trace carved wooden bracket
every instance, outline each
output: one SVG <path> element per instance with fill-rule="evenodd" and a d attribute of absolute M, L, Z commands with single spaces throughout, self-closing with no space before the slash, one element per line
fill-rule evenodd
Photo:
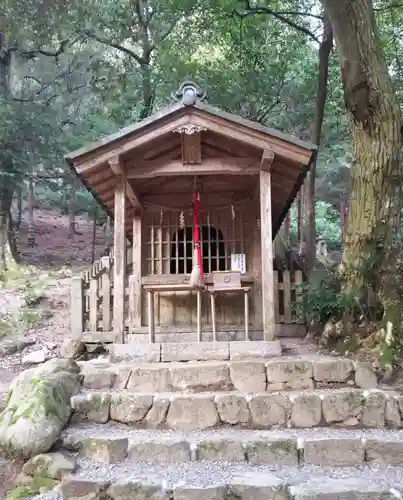
<path fill-rule="evenodd" d="M 173 130 L 173 133 L 179 133 L 182 135 L 192 135 L 200 133 L 203 131 L 207 131 L 207 129 L 206 128 L 192 123 L 187 123 L 189 124 L 183 125 Z"/>

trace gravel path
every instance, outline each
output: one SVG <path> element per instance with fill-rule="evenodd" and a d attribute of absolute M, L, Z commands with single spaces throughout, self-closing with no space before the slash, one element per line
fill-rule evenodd
<path fill-rule="evenodd" d="M 352 429 L 320 427 L 309 429 L 287 429 L 279 431 L 238 429 L 228 428 L 199 431 L 195 430 L 187 432 L 181 431 L 153 429 L 134 429 L 123 424 L 96 424 L 84 423 L 69 427 L 63 434 L 63 437 L 72 436 L 82 439 L 87 438 L 121 438 L 125 437 L 134 442 L 147 441 L 158 442 L 187 441 L 193 443 L 213 439 L 224 439 L 246 441 L 263 439 L 286 438 L 311 439 L 331 438 L 342 439 L 376 439 L 388 441 L 403 441 L 403 429 L 396 430 L 390 429 Z"/>

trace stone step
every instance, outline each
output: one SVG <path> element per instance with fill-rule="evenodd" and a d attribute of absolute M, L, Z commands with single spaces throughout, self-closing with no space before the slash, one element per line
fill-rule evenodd
<path fill-rule="evenodd" d="M 332 387 L 357 387 L 368 389 L 377 387 L 377 377 L 370 363 L 358 362 L 343 358 L 306 356 L 301 358 L 290 357 L 276 358 L 269 360 L 255 358 L 250 360 L 234 361 L 205 361 L 146 363 L 133 363 L 117 364 L 103 360 L 82 362 L 83 386 L 89 389 L 128 389 L 132 392 L 156 392 L 187 391 L 192 392 L 237 390 L 243 392 L 271 392 L 283 390 L 310 389 Z"/>
<path fill-rule="evenodd" d="M 284 467 L 274 473 L 269 466 L 254 466 L 250 464 L 232 465 L 224 462 L 206 463 L 179 463 L 155 465 L 148 462 L 110 466 L 99 464 L 96 469 L 91 461 L 79 460 L 80 469 L 75 475 L 64 478 L 61 487 L 62 500 L 72 500 L 83 499 L 100 500 L 106 498 L 113 500 L 130 500 L 134 499 L 167 500 L 393 500 L 402 498 L 403 484 L 403 470 L 399 468 L 373 469 L 366 467 L 360 468 L 345 468 L 334 471 L 313 467 L 296 468 Z"/>
<path fill-rule="evenodd" d="M 157 363 L 161 362 L 188 361 L 231 360 L 236 360 L 254 358 L 268 359 L 274 357 L 282 356 L 282 348 L 279 340 L 273 341 L 235 341 L 231 342 L 225 341 L 209 342 L 153 343 L 143 344 L 139 343 L 123 344 L 110 344 L 108 348 L 111 360 L 114 362 L 129 362 L 137 361 Z"/>
<path fill-rule="evenodd" d="M 178 430 L 192 430 L 234 425 L 246 428 L 257 429 L 286 428 L 307 428 L 321 426 L 382 428 L 402 428 L 403 396 L 396 393 L 377 389 L 369 390 L 341 388 L 306 391 L 282 391 L 275 393 L 205 392 L 196 394 L 187 392 L 177 393 L 134 393 L 127 390 L 115 391 L 92 391 L 80 393 L 72 398 L 71 402 L 74 412 L 73 421 L 87 420 L 92 422 L 105 423 L 110 420 L 140 427 L 156 428 L 160 427 Z"/>
<path fill-rule="evenodd" d="M 324 428 L 276 431 L 260 431 L 229 429 L 210 431 L 174 432 L 166 430 L 136 430 L 124 425 L 105 424 L 93 425 L 88 424 L 69 428 L 63 435 L 63 447 L 71 451 L 79 451 L 82 456 L 95 462 L 110 464 L 125 461 L 131 463 L 142 461 L 169 462 L 211 461 L 246 462 L 257 465 L 271 464 L 274 470 L 287 466 L 302 466 L 306 465 L 328 467 L 362 466 L 366 463 L 373 463 L 403 467 L 403 430 L 349 430 Z"/>

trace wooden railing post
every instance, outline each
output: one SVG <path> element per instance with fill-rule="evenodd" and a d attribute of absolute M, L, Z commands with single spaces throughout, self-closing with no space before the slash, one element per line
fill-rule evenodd
<path fill-rule="evenodd" d="M 133 218 L 133 235 L 132 258 L 132 274 L 129 279 L 129 315 L 131 328 L 137 328 L 141 327 L 142 299 L 141 275 L 142 265 L 141 267 L 142 259 L 141 251 L 142 241 L 141 236 L 142 232 L 141 223 L 141 213 L 136 213 Z"/>
<path fill-rule="evenodd" d="M 84 330 L 84 301 L 83 284 L 83 280 L 81 276 L 73 276 L 71 282 L 71 290 L 70 313 L 70 332 L 72 337 L 76 339 L 81 338 Z"/>
<path fill-rule="evenodd" d="M 125 227 L 126 193 L 126 181 L 123 175 L 116 177 L 115 197 L 114 206 L 114 287 L 113 310 L 113 326 L 115 341 L 119 343 L 124 342 L 124 328 L 125 324 L 124 317 L 125 287 L 126 261 L 126 240 Z"/>
<path fill-rule="evenodd" d="M 275 314 L 273 286 L 274 282 L 273 259 L 272 217 L 271 184 L 271 167 L 274 157 L 273 153 L 264 150 L 262 157 L 262 161 L 260 175 L 260 184 L 261 240 L 262 270 L 262 299 L 263 305 L 262 309 L 263 319 L 263 337 L 266 342 L 275 339 Z"/>

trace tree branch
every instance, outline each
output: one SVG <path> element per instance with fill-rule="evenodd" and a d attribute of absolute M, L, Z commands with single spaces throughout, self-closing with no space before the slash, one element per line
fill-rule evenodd
<path fill-rule="evenodd" d="M 298 31 L 308 36 L 313 40 L 319 44 L 320 44 L 320 41 L 316 35 L 312 31 L 307 28 L 296 23 L 292 20 L 288 18 L 284 14 L 273 10 L 268 7 L 251 7 L 248 0 L 246 0 L 246 6 L 244 12 L 239 12 L 236 10 L 233 11 L 234 14 L 241 19 L 254 15 L 258 14 L 271 15 L 280 21 L 292 27 Z"/>
<path fill-rule="evenodd" d="M 37 49 L 26 51 L 21 51 L 21 56 L 28 59 L 32 59 L 38 57 L 39 55 L 43 55 L 49 57 L 57 57 L 63 53 L 69 46 L 73 45 L 81 39 L 80 35 L 75 38 L 71 40 L 72 39 L 66 39 L 60 42 L 59 47 L 55 51 L 51 51 L 46 49 Z"/>
<path fill-rule="evenodd" d="M 140 65 L 144 65 L 148 62 L 145 60 L 134 51 L 116 42 L 111 41 L 107 39 L 97 35 L 89 30 L 85 30 L 83 33 L 88 37 L 110 47 L 114 48 L 124 53 L 130 57 L 135 59 Z"/>
<path fill-rule="evenodd" d="M 395 2 L 383 7 L 374 8 L 374 11 L 377 12 L 382 12 L 388 10 L 401 8 L 403 7 L 403 3 L 401 2 Z"/>

